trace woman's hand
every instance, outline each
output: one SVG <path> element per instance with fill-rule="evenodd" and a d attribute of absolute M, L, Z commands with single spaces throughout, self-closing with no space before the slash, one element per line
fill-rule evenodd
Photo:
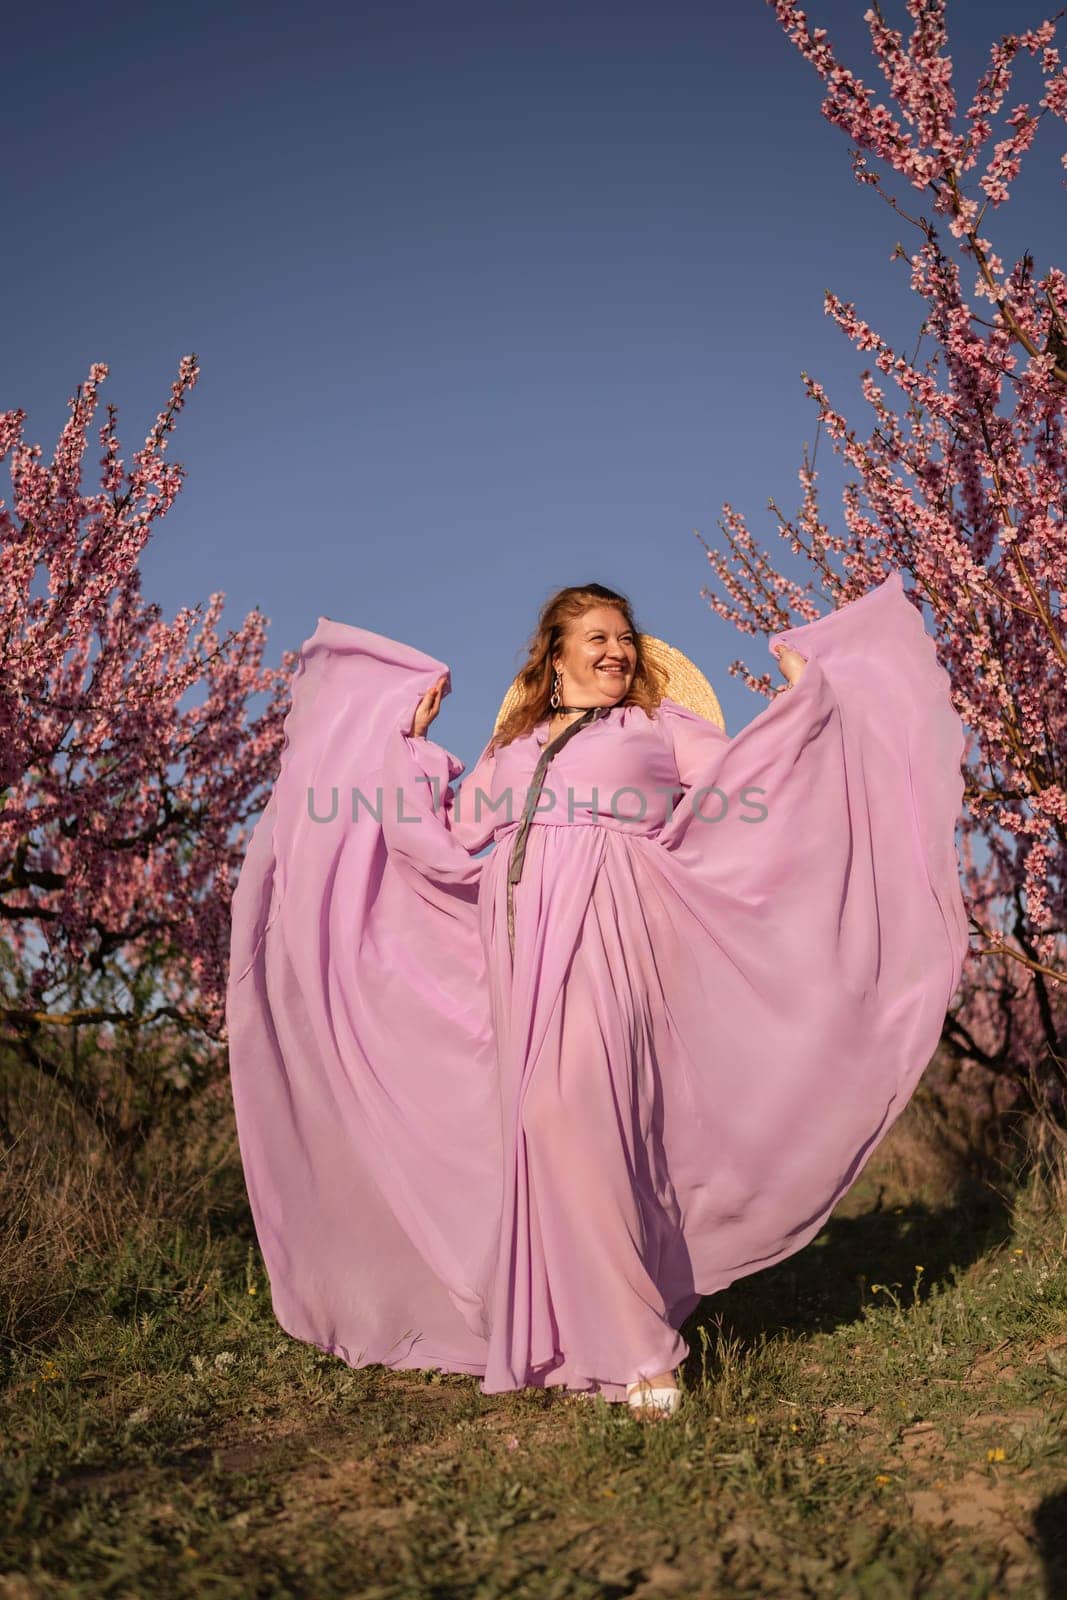
<path fill-rule="evenodd" d="M 416 707 L 411 735 L 415 737 L 424 736 L 440 709 L 443 687 L 446 681 L 446 674 L 442 676 L 423 696 Z"/>
<path fill-rule="evenodd" d="M 807 660 L 794 649 L 784 644 L 778 646 L 771 645 L 780 669 L 792 687 L 799 681 L 807 664 Z"/>

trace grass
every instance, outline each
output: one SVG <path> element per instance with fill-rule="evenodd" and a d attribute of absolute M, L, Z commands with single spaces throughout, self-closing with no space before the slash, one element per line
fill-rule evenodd
<path fill-rule="evenodd" d="M 0 1600 L 46 1597 L 238 1596 L 384 1599 L 467 1597 L 831 1596 L 968 1600 L 1063 1594 L 1067 1583 L 1067 1305 L 1062 1178 L 1050 1173 L 997 1187 L 929 1160 L 912 1107 L 817 1239 L 795 1257 L 704 1302 L 684 1329 L 691 1347 L 683 1411 L 665 1422 L 641 1423 L 621 1409 L 537 1391 L 483 1397 L 470 1376 L 350 1368 L 285 1336 L 274 1320 L 243 1193 L 230 1123 L 217 1104 L 194 1132 L 149 1153 L 141 1176 L 122 1181 L 94 1162 L 53 1162 L 44 1146 L 9 1157 L 0 1195 L 12 1225 L 0 1256 L 5 1325 Z"/>

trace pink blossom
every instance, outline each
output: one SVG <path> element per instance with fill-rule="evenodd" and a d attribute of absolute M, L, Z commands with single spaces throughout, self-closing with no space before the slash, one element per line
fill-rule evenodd
<path fill-rule="evenodd" d="M 978 1070 L 995 1057 L 1020 1091 L 1048 1094 L 1067 1113 L 1060 1056 L 1067 999 L 1067 649 L 1060 608 L 1067 570 L 1067 275 L 1056 265 L 1040 270 L 1028 256 L 1007 267 L 989 236 L 989 215 L 1006 202 L 1041 121 L 1024 99 L 1003 115 L 1017 65 L 1028 57 L 1042 78 L 1039 111 L 1067 118 L 1067 82 L 1054 41 L 1058 18 L 997 42 L 964 114 L 966 136 L 955 132 L 957 99 L 942 0 L 907 0 L 911 37 L 891 28 L 875 9 L 866 13 L 875 62 L 890 91 L 887 104 L 837 58 L 827 33 L 790 0 L 769 0 L 786 32 L 826 86 L 822 111 L 851 141 L 853 176 L 916 228 L 921 238 L 912 253 L 896 248 L 919 302 L 921 337 L 898 350 L 854 306 L 828 291 L 826 312 L 855 347 L 873 358 L 859 381 L 867 412 L 863 425 L 851 422 L 815 377 L 801 374 L 823 431 L 852 474 L 842 493 L 842 530 L 819 510 L 814 453 L 804 450 L 799 511 L 791 518 L 772 503 L 782 541 L 809 561 L 826 599 L 840 604 L 877 583 L 891 564 L 912 574 L 915 603 L 927 608 L 957 708 L 970 730 L 961 849 L 977 943 L 963 1000 L 945 1028 L 949 1049 Z M 780 574 L 728 502 L 720 521 L 727 549 L 705 548 L 719 591 L 702 590 L 712 610 L 744 631 L 759 634 L 820 614 L 812 589 Z M 945 232 L 895 198 L 887 185 L 893 174 L 928 192 Z M 761 693 L 775 693 L 776 684 L 737 661 L 729 669 Z M 972 304 L 964 296 L 960 268 L 973 268 Z M 977 195 L 965 193 L 965 174 L 978 169 Z"/>
<path fill-rule="evenodd" d="M 183 357 L 170 397 L 127 470 L 122 462 L 113 406 L 100 427 L 100 491 L 81 493 L 82 464 L 107 365 L 96 362 L 76 394 L 51 462 L 22 440 L 23 411 L 0 413 L 0 458 L 8 457 L 12 484 L 11 510 L 0 501 L 0 609 L 4 615 L 0 687 L 0 911 L 12 957 L 2 1012 L 9 1032 L 29 1013 L 67 1014 L 75 969 L 93 977 L 95 998 L 83 1011 L 120 1021 L 132 1013 L 131 983 L 148 975 L 147 1016 L 170 1006 L 179 1025 L 219 1038 L 223 1019 L 229 895 L 243 852 L 244 826 L 261 807 L 277 766 L 294 651 L 275 670 L 261 666 L 267 620 L 256 610 L 222 638 L 217 626 L 225 598 L 220 592 L 168 622 L 140 592 L 139 554 L 181 488 L 185 469 L 164 457 L 168 436 L 200 372 L 194 356 Z M 257 717 L 248 713 L 250 696 L 272 697 Z M 34 575 L 43 570 L 45 593 L 33 592 Z"/>

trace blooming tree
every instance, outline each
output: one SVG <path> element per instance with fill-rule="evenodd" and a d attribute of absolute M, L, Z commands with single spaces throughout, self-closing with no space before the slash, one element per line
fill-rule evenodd
<path fill-rule="evenodd" d="M 802 375 L 823 429 L 852 472 L 843 490 L 843 531 L 832 532 L 820 514 L 813 457 L 803 453 L 801 507 L 791 520 L 771 501 L 781 537 L 813 566 L 828 598 L 839 604 L 867 591 L 895 565 L 913 578 L 911 593 L 929 609 L 940 659 L 951 677 L 954 702 L 968 728 L 962 858 L 974 942 L 958 1007 L 946 1024 L 945 1043 L 958 1062 L 978 1066 L 1014 1089 L 1016 1101 L 1064 1115 L 1067 886 L 1067 651 L 1061 605 L 1067 562 L 1067 277 L 1057 265 L 1039 269 L 1029 254 L 1006 268 L 991 237 L 991 217 L 1004 203 L 1043 118 L 1067 120 L 1067 75 L 1054 40 L 1061 15 L 993 44 L 988 67 L 960 117 L 942 0 L 907 0 L 910 36 L 890 27 L 877 5 L 864 14 L 889 104 L 839 61 L 824 28 L 814 28 L 794 0 L 769 0 L 785 32 L 826 85 L 822 113 L 850 137 L 854 175 L 913 229 L 914 248 L 895 247 L 922 309 L 917 350 L 897 350 L 834 292 L 826 293 L 825 309 L 856 348 L 873 356 L 860 382 L 872 416 L 867 432 L 849 422 L 816 379 Z M 728 502 L 721 517 L 725 549 L 704 548 L 724 594 L 702 591 L 714 611 L 744 631 L 766 633 L 822 613 L 810 592 L 778 572 Z M 1040 81 L 1040 97 L 1007 106 L 1016 70 L 1029 57 Z M 762 693 L 772 692 L 769 674 L 753 675 L 738 660 L 729 668 Z M 894 177 L 925 198 L 918 215 L 894 190 Z"/>
<path fill-rule="evenodd" d="M 230 898 L 245 843 L 244 823 L 262 806 L 264 786 L 275 777 L 294 653 L 276 670 L 261 666 L 266 620 L 257 610 L 220 639 L 221 593 L 167 621 L 141 596 L 139 558 L 157 520 L 167 513 L 181 487 L 184 468 L 166 458 L 168 436 L 200 371 L 193 355 L 182 360 L 169 402 L 125 471 L 113 405 L 98 433 L 103 450 L 99 492 L 82 493 L 82 463 L 107 366 L 97 364 L 69 403 L 70 415 L 50 464 L 22 438 L 24 411 L 0 413 L 0 459 L 10 457 L 13 505 L 0 504 L 0 862 L 0 1038 L 102 1122 L 108 1117 L 99 1088 L 81 1077 L 71 1043 L 88 1027 L 107 1045 L 154 1027 L 187 1040 L 171 1065 L 177 1069 L 222 1032 Z M 258 717 L 249 716 L 250 695 L 272 696 Z"/>

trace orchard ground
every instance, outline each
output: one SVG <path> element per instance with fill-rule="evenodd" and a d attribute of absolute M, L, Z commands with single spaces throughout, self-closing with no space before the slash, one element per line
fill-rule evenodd
<path fill-rule="evenodd" d="M 683 1329 L 691 1346 L 683 1411 L 667 1421 L 642 1423 L 623 1409 L 539 1391 L 484 1397 L 469 1376 L 350 1368 L 284 1335 L 274 1319 L 246 1202 L 226 1095 L 218 1085 L 179 1136 L 163 1133 L 121 1173 L 42 1104 L 5 1156 L 0 1207 L 9 1221 L 0 1248 L 4 1343 L 1 1598 L 101 1596 L 423 1597 L 768 1596 L 971 1597 L 1067 1593 L 1067 1277 L 1062 1163 L 994 1172 L 945 1155 L 932 1139 L 922 1090 L 815 1241 L 791 1259 L 706 1300 Z"/>

